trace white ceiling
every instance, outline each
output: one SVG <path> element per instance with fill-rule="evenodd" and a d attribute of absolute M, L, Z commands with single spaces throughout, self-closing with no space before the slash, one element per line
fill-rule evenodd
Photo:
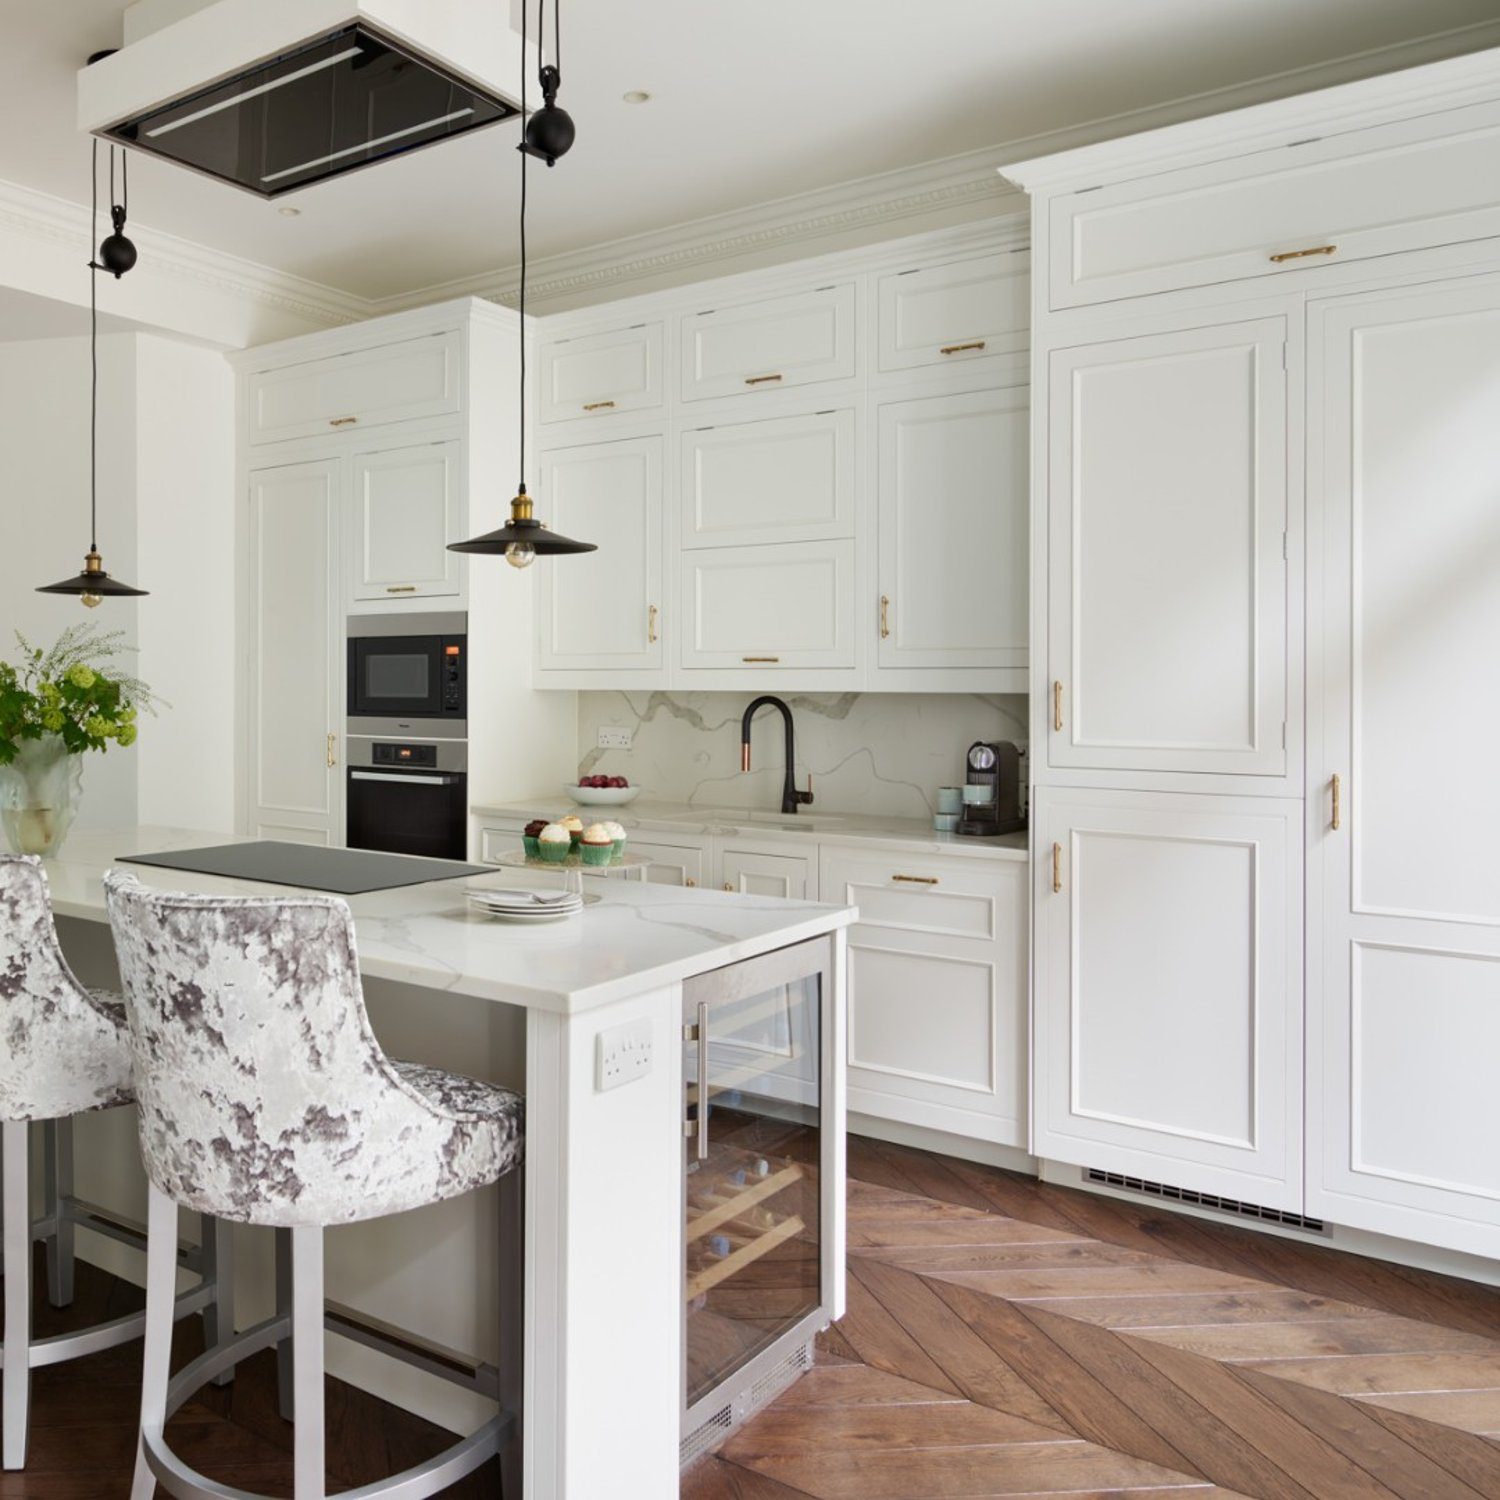
<path fill-rule="evenodd" d="M 1047 0 L 637 0 L 564 0 L 564 103 L 580 131 L 573 152 L 551 172 L 532 164 L 532 254 L 556 254 L 1410 40 L 1500 18 L 1500 0 Z M 143 224 L 368 298 L 386 298 L 515 263 L 516 127 L 502 125 L 281 199 L 302 209 L 300 218 L 282 217 L 275 206 L 154 160 L 133 160 L 132 215 Z M 73 129 L 74 72 L 90 51 L 119 43 L 124 0 L 0 0 L 0 93 L 8 126 L 0 135 L 0 177 L 80 202 L 88 198 L 88 142 Z M 650 103 L 630 106 L 620 96 L 633 88 L 651 92 Z"/>

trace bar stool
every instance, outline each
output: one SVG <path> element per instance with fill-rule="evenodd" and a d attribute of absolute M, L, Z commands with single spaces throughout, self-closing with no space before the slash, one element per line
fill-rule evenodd
<path fill-rule="evenodd" d="M 124 1007 L 118 994 L 85 988 L 73 975 L 59 947 L 43 867 L 34 856 L 0 855 L 0 1155 L 3 1159 L 3 1211 L 4 1330 L 0 1406 L 4 1469 L 24 1468 L 29 1432 L 30 1371 L 42 1366 L 80 1358 L 141 1337 L 146 1314 L 130 1314 L 78 1332 L 31 1340 L 32 1242 L 46 1242 L 49 1302 L 60 1308 L 73 1297 L 75 1230 L 81 1225 L 144 1251 L 147 1239 L 139 1226 L 72 1196 L 72 1116 L 134 1103 Z M 198 1271 L 199 1285 L 168 1302 L 172 1319 L 203 1310 L 207 1345 L 214 1347 L 234 1328 L 229 1224 L 204 1221 L 201 1248 L 180 1250 L 174 1235 L 161 1251 L 166 1264 Z M 43 1217 L 31 1220 L 29 1128 L 44 1122 Z"/>
<path fill-rule="evenodd" d="M 219 898 L 159 892 L 116 870 L 104 880 L 130 1021 L 143 1154 L 150 1186 L 150 1251 L 140 1445 L 131 1500 L 150 1500 L 158 1480 L 175 1497 L 243 1496 L 207 1480 L 171 1452 L 162 1436 L 166 1419 L 225 1363 L 291 1339 L 295 1500 L 321 1500 L 324 1495 L 324 1328 L 495 1398 L 501 1407 L 494 1419 L 432 1460 L 351 1492 L 362 1498 L 398 1493 L 401 1500 L 433 1495 L 501 1452 L 506 1500 L 519 1500 L 523 1098 L 499 1086 L 386 1058 L 369 1025 L 358 972 L 352 916 L 345 901 L 324 897 Z M 462 1374 L 394 1330 L 324 1308 L 323 1230 L 436 1203 L 500 1182 L 501 1362 Z M 166 1252 L 180 1207 L 290 1233 L 291 1304 L 169 1378 L 172 1264 Z"/>

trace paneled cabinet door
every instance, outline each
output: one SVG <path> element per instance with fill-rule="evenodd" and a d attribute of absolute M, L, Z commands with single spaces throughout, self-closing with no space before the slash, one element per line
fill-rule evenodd
<path fill-rule="evenodd" d="M 249 657 L 246 755 L 248 832 L 260 837 L 334 846 L 343 845 L 343 615 L 340 588 L 340 461 L 332 460 L 256 470 L 249 474 Z"/>
<path fill-rule="evenodd" d="M 968 362 L 1023 355 L 1029 345 L 1029 255 L 1024 251 L 1008 254 L 989 251 L 980 256 L 883 274 L 878 280 L 878 370 L 882 375 L 925 367 L 956 368 Z"/>
<path fill-rule="evenodd" d="M 1313 903 L 1309 931 L 1309 1207 L 1336 1222 L 1491 1257 L 1500 1256 L 1500 905 L 1500 867 L 1493 838 L 1500 822 L 1495 746 L 1500 737 L 1500 592 L 1496 583 L 1500 552 L 1500 277 L 1334 301 L 1312 311 L 1313 349 L 1321 353 L 1322 389 L 1313 393 L 1313 429 L 1321 455 L 1321 567 L 1313 573 L 1315 644 L 1321 637 L 1321 702 L 1311 706 L 1317 753 L 1310 758 L 1308 795 Z"/>
<path fill-rule="evenodd" d="M 539 667 L 543 670 L 604 669 L 646 671 L 663 665 L 663 506 L 661 438 L 646 437 L 553 450 L 542 459 L 538 514 L 554 531 L 597 544 L 597 552 L 538 561 Z"/>
<path fill-rule="evenodd" d="M 356 601 L 389 603 L 416 597 L 451 597 L 461 594 L 462 565 L 460 556 L 446 550 L 449 543 L 461 539 L 462 510 L 461 443 L 450 440 L 355 454 L 352 463 L 352 556 L 351 597 Z"/>
<path fill-rule="evenodd" d="M 1040 1156 L 1281 1209 L 1302 1208 L 1301 802 L 1281 799 L 1039 789 L 1033 815 L 1035 934 L 1033 1026 L 1033 1150 Z"/>
<path fill-rule="evenodd" d="M 806 856 L 776 854 L 726 847 L 720 851 L 720 872 L 722 889 L 736 893 L 798 900 L 815 899 L 817 875 L 816 853 Z"/>
<path fill-rule="evenodd" d="M 607 416 L 611 413 L 657 409 L 663 402 L 663 330 L 661 322 L 648 322 L 621 329 L 542 343 L 540 355 L 540 413 L 542 422 Z"/>
<path fill-rule="evenodd" d="M 1028 651 L 1028 411 L 1025 389 L 1020 388 L 889 403 L 879 407 L 879 540 L 878 663 L 881 668 L 1025 668 Z"/>
<path fill-rule="evenodd" d="M 1272 318 L 1213 327 L 1190 328 L 1059 350 L 1051 355 L 1048 487 L 1048 763 L 1055 767 L 1282 776 L 1287 771 L 1287 441 L 1285 319 Z"/>
<path fill-rule="evenodd" d="M 680 843 L 632 836 L 627 845 L 627 852 L 645 857 L 650 861 L 645 871 L 645 879 L 651 883 L 689 887 L 699 887 L 705 885 L 705 847 L 699 843 Z"/>

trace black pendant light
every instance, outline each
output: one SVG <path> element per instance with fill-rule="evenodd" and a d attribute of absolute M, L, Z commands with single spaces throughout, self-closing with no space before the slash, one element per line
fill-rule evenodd
<path fill-rule="evenodd" d="M 94 254 L 97 242 L 98 140 L 93 141 L 93 185 L 89 271 L 90 277 L 91 400 L 90 411 L 90 486 L 91 540 L 82 571 L 73 576 L 39 588 L 38 592 L 79 596 L 85 607 L 96 607 L 107 597 L 143 597 L 148 592 L 119 581 L 104 570 L 97 539 L 98 324 L 97 309 L 97 277 L 102 269 L 120 277 L 136 263 L 136 247 L 123 233 L 126 215 L 125 201 L 117 205 L 113 202 L 114 149 L 111 145 L 111 214 L 114 231 Z M 122 164 L 123 199 L 128 197 L 128 184 L 123 184 L 124 169 Z"/>
<path fill-rule="evenodd" d="M 451 552 L 489 555 L 502 554 L 514 568 L 526 568 L 539 556 L 586 553 L 597 550 L 595 544 L 576 541 L 554 532 L 534 518 L 532 498 L 528 495 L 523 476 L 511 504 L 510 519 L 505 526 L 475 538 L 448 546 Z M 527 189 L 527 157 L 533 154 L 547 156 L 549 166 L 572 145 L 573 127 L 570 117 L 552 104 L 559 76 L 557 68 L 543 67 L 541 71 L 544 94 L 555 116 L 548 130 L 555 130 L 558 115 L 566 124 L 566 141 L 550 154 L 530 139 L 530 123 L 521 150 L 519 327 L 520 359 L 520 472 L 525 473 L 526 416 L 525 412 L 526 364 L 525 302 L 527 274 L 526 225 Z M 526 5 L 522 5 L 523 78 L 521 88 L 521 114 L 526 119 Z M 539 19 L 544 15 L 543 0 L 538 0 Z M 555 132 L 551 138 L 554 144 L 561 136 Z M 545 94 L 550 82 L 552 94 Z M 538 121 L 548 112 L 539 112 Z"/>

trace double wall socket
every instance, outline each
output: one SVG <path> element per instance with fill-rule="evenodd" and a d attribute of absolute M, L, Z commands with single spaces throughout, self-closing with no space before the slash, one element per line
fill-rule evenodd
<path fill-rule="evenodd" d="M 601 1031 L 596 1037 L 596 1092 L 604 1092 L 624 1085 L 650 1073 L 653 1063 L 653 1033 L 650 1018 L 643 1018 Z"/>
<path fill-rule="evenodd" d="M 623 727 L 600 727 L 597 737 L 597 748 L 608 749 L 631 750 L 633 741 L 633 731 Z"/>

